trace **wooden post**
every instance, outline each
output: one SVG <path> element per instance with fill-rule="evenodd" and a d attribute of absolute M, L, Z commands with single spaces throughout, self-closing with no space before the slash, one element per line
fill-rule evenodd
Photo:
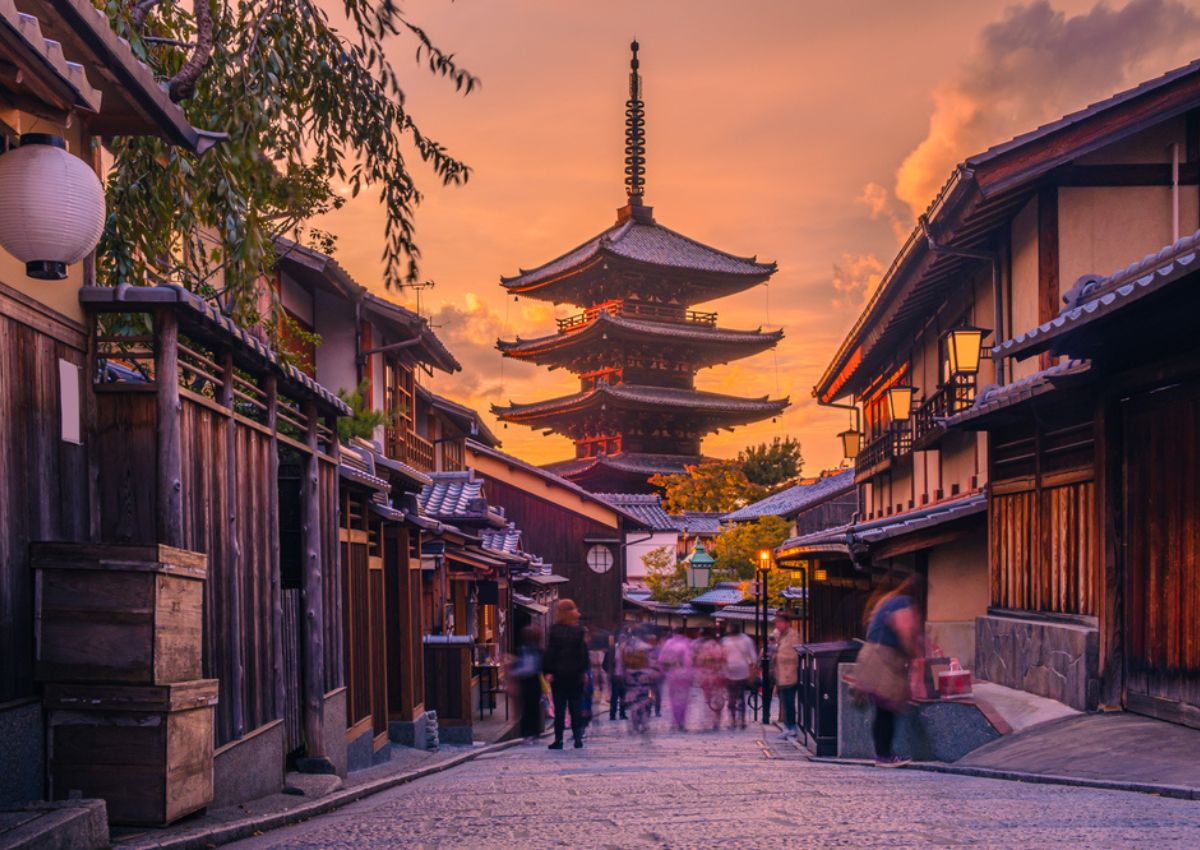
<path fill-rule="evenodd" d="M 157 472 L 158 542 L 178 548 L 185 548 L 183 536 L 181 435 L 181 408 L 178 384 L 178 321 L 175 312 L 169 308 L 158 311 L 155 316 L 157 342 L 155 375 L 157 402 Z"/>
<path fill-rule="evenodd" d="M 1096 482 L 1094 495 L 1095 529 L 1100 542 L 1094 564 L 1096 571 L 1093 596 L 1099 621 L 1099 672 L 1101 679 L 1099 701 L 1102 705 L 1121 706 L 1124 689 L 1124 571 L 1122 514 L 1123 470 L 1123 413 L 1120 401 L 1108 394 L 1102 394 L 1097 404 L 1094 423 L 1095 469 Z"/>
<path fill-rule="evenodd" d="M 226 577 L 228 613 L 228 650 L 231 656 L 231 676 L 230 689 L 232 732 L 234 738 L 239 738 L 245 733 L 244 710 L 245 677 L 243 647 L 241 599 L 241 550 L 238 532 L 239 465 L 237 458 L 237 424 L 235 419 L 234 366 L 232 348 L 222 352 L 223 380 L 219 402 L 227 409 L 226 428 L 226 459 L 225 494 L 227 546 L 227 573 Z"/>
<path fill-rule="evenodd" d="M 87 468 L 87 488 L 88 522 L 86 539 L 94 542 L 101 540 L 100 473 L 98 411 L 95 392 L 96 371 L 98 367 L 98 345 L 99 323 L 96 311 L 89 311 L 87 317 L 87 345 L 84 363 L 82 384 L 84 412 L 85 453 Z"/>
<path fill-rule="evenodd" d="M 304 516 L 303 531 L 305 552 L 303 586 L 305 622 L 303 664 L 304 696 L 304 726 L 308 758 L 301 767 L 312 767 L 314 772 L 319 772 L 312 761 L 328 761 L 324 737 L 324 695 L 325 665 L 323 592 L 321 547 L 321 518 L 320 513 L 318 415 L 314 401 L 309 400 L 304 406 L 307 427 L 304 481 Z"/>
<path fill-rule="evenodd" d="M 279 461 L 277 431 L 278 393 L 276 375 L 270 374 L 263 379 L 263 387 L 267 397 L 267 425 L 271 432 L 271 451 L 269 461 L 268 511 L 269 515 L 268 542 L 268 567 L 270 571 L 272 615 L 272 652 L 274 671 L 274 716 L 282 718 L 284 714 L 285 694 L 283 645 L 283 612 L 279 520 Z"/>

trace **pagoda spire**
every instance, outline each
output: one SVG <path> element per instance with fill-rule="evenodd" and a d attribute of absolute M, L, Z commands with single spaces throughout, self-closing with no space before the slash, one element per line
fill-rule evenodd
<path fill-rule="evenodd" d="M 631 44 L 631 53 L 629 84 L 629 98 L 626 103 L 625 138 L 625 182 L 630 205 L 640 206 L 644 197 L 645 171 L 645 126 L 644 106 L 638 56 L 639 44 L 635 39 Z"/>

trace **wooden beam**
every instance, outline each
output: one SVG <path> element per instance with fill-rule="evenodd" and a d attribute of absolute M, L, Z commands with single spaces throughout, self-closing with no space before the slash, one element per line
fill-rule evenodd
<path fill-rule="evenodd" d="M 245 732 L 244 711 L 245 679 L 241 592 L 241 550 L 238 532 L 239 465 L 237 457 L 237 424 L 234 414 L 234 391 L 235 369 L 232 349 L 225 349 L 220 355 L 222 366 L 222 385 L 218 401 L 225 410 L 226 464 L 225 476 L 225 493 L 227 549 L 226 553 L 227 635 L 231 666 L 230 692 L 232 731 L 233 738 L 240 738 Z"/>
<path fill-rule="evenodd" d="M 1121 706 L 1124 689 L 1124 566 L 1121 498 L 1123 493 L 1122 418 L 1121 402 L 1116 396 L 1101 400 L 1095 411 L 1095 448 L 1096 488 L 1094 509 L 1098 520 L 1095 524 L 1098 537 L 1096 572 L 1097 588 L 1096 612 L 1099 618 L 1099 672 L 1101 679 L 1099 702 L 1103 705 Z"/>
<path fill-rule="evenodd" d="M 304 457 L 304 511 L 303 534 L 305 554 L 303 579 L 304 621 L 303 673 L 304 677 L 304 727 L 308 759 L 327 759 L 326 743 L 324 739 L 324 683 L 325 679 L 324 638 L 325 613 L 323 602 L 323 566 L 321 554 L 321 510 L 320 506 L 318 416 L 314 400 L 303 403 L 307 424 L 306 441 L 309 451 Z"/>
<path fill-rule="evenodd" d="M 158 541 L 177 548 L 184 548 L 183 529 L 181 437 L 181 406 L 177 376 L 178 370 L 178 322 L 174 309 L 162 309 L 155 313 L 156 346 L 157 446 L 157 477 Z"/>
<path fill-rule="evenodd" d="M 1172 168 L 1170 162 L 1146 163 L 1091 165 L 1068 164 L 1055 171 L 1049 179 L 1059 186 L 1080 187 L 1125 187 L 1158 186 L 1167 187 L 1172 185 Z M 1200 163 L 1190 159 L 1180 166 L 1180 184 L 1193 185 L 1200 183 Z"/>
<path fill-rule="evenodd" d="M 283 717 L 286 698 L 284 672 L 283 625 L 283 599 L 282 595 L 279 515 L 279 447 L 277 431 L 278 415 L 278 392 L 276 375 L 268 373 L 263 379 L 263 388 L 267 397 L 266 423 L 272 435 L 269 459 L 268 506 L 267 524 L 272 614 L 272 654 L 274 661 L 274 712 L 277 717 Z"/>
<path fill-rule="evenodd" d="M 1059 276 L 1060 270 L 1058 188 L 1052 186 L 1043 188 L 1038 195 L 1038 322 L 1044 323 L 1058 316 L 1061 305 Z M 1041 354 L 1041 368 L 1048 368 L 1051 364 L 1052 357 L 1047 351 Z"/>

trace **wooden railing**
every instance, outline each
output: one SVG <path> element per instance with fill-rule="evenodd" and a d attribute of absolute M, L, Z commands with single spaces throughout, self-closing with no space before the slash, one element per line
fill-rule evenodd
<path fill-rule="evenodd" d="M 975 398 L 976 384 L 973 376 L 960 376 L 944 384 L 915 411 L 913 418 L 913 442 L 915 447 L 924 448 L 933 445 L 945 430 L 943 420 L 970 407 Z"/>
<path fill-rule="evenodd" d="M 559 332 L 567 332 L 580 329 L 592 323 L 600 315 L 604 313 L 611 315 L 685 324 L 697 324 L 708 327 L 715 327 L 718 315 L 714 312 L 703 312 L 677 307 L 633 300 L 615 299 L 589 308 L 581 313 L 558 320 L 557 324 Z"/>
<path fill-rule="evenodd" d="M 390 428 L 387 432 L 387 451 L 389 456 L 423 472 L 435 471 L 435 453 L 433 444 L 429 441 L 412 431 L 406 431 L 396 428 Z"/>
<path fill-rule="evenodd" d="M 912 451 L 912 429 L 905 423 L 903 424 L 893 424 L 885 431 L 863 447 L 856 460 L 856 475 L 862 476 L 876 473 L 887 468 L 892 461 Z"/>

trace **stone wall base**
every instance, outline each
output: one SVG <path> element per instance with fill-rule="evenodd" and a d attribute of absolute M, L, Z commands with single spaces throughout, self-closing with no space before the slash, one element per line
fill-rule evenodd
<path fill-rule="evenodd" d="M 1099 697 L 1099 637 L 1097 628 L 1085 625 L 990 615 L 976 619 L 975 678 L 1056 700 L 1080 711 L 1095 710 Z"/>
<path fill-rule="evenodd" d="M 389 721 L 389 738 L 393 743 L 414 748 L 420 750 L 438 750 L 438 732 L 436 712 L 430 711 L 422 714 L 412 721 Z"/>
<path fill-rule="evenodd" d="M 285 768 L 284 730 L 282 721 L 276 721 L 250 733 L 239 740 L 223 747 L 213 757 L 213 799 L 210 808 L 222 808 L 278 792 L 283 788 Z"/>
<path fill-rule="evenodd" d="M 334 766 L 336 775 L 345 778 L 348 770 L 347 744 L 345 740 L 346 726 L 346 689 L 343 687 L 326 694 L 323 719 L 323 731 L 327 757 Z"/>
<path fill-rule="evenodd" d="M 10 704 L 0 710 L 0 806 L 39 800 L 44 796 L 45 774 L 45 734 L 42 707 L 40 700 L 31 700 L 20 703 Z"/>

